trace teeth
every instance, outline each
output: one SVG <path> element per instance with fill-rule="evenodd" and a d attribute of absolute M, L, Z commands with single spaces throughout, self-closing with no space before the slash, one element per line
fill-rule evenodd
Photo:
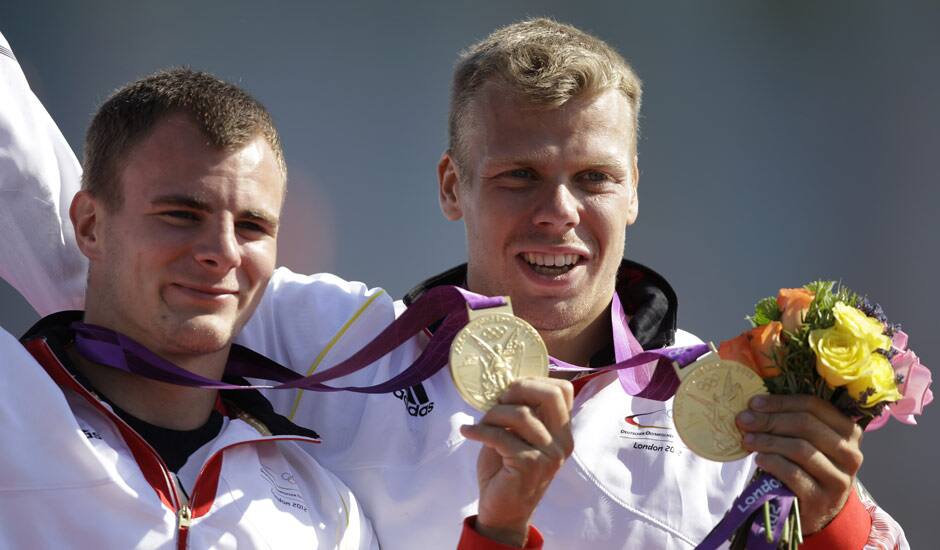
<path fill-rule="evenodd" d="M 534 253 L 524 253 L 523 256 L 526 262 L 534 265 L 548 267 L 555 267 L 572 266 L 578 262 L 579 256 L 576 254 L 570 254 L 550 255 Z"/>

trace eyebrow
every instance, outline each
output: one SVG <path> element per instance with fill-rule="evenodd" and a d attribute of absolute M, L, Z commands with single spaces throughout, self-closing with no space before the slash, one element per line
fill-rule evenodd
<path fill-rule="evenodd" d="M 494 157 L 486 160 L 486 165 L 493 166 L 517 166 L 524 167 L 537 166 L 545 161 L 538 156 L 526 156 L 522 157 L 502 157 L 498 158 Z M 616 170 L 625 172 L 630 170 L 627 164 L 615 158 L 597 158 L 584 163 L 584 169 Z"/>
<path fill-rule="evenodd" d="M 180 194 L 171 194 L 156 197 L 150 201 L 152 206 L 176 206 L 207 213 L 211 213 L 215 210 L 209 203 L 195 196 Z M 276 217 L 264 211 L 255 209 L 247 209 L 239 212 L 237 217 L 241 219 L 247 219 L 269 225 L 272 227 L 278 227 L 278 222 Z"/>

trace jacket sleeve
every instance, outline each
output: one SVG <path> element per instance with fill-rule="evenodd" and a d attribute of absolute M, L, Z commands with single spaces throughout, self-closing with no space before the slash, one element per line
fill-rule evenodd
<path fill-rule="evenodd" d="M 87 263 L 77 247 L 68 213 L 71 200 L 80 187 L 81 169 L 78 161 L 56 125 L 32 91 L 6 39 L 0 33 L 0 236 L 0 276 L 21 293 L 41 316 L 65 309 L 82 309 Z"/>
<path fill-rule="evenodd" d="M 858 483 L 840 513 L 822 530 L 808 537 L 800 548 L 808 550 L 828 550 L 864 548 L 866 550 L 904 550 L 910 548 L 901 527 L 894 519 L 878 506 L 866 490 Z"/>
<path fill-rule="evenodd" d="M 871 518 L 871 527 L 864 549 L 869 550 L 879 550 L 883 549 L 896 550 L 910 550 L 910 545 L 907 540 L 901 525 L 875 503 L 865 491 L 861 491 L 859 495 L 860 501 L 867 511 Z"/>
<path fill-rule="evenodd" d="M 464 520 L 460 539 L 458 545 L 457 550 L 518 550 L 518 548 L 500 543 L 487 538 L 479 534 L 474 528 L 476 516 L 471 516 Z M 542 535 L 535 527 L 530 525 L 526 543 L 522 550 L 539 550 L 543 547 L 544 541 Z"/>

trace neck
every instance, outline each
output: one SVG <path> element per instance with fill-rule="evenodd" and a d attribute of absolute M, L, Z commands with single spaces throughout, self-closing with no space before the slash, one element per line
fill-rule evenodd
<path fill-rule="evenodd" d="M 178 430 L 190 430 L 198 428 L 207 422 L 215 403 L 217 390 L 175 385 L 154 380 L 88 361 L 70 345 L 68 354 L 78 369 L 90 382 L 96 391 L 135 418 L 160 427 Z M 229 351 L 229 345 L 216 352 L 194 356 L 168 356 L 161 354 L 164 358 L 189 371 L 214 380 L 220 380 L 224 371 Z"/>
<path fill-rule="evenodd" d="M 589 366 L 590 360 L 611 338 L 610 317 L 610 311 L 609 307 L 599 315 L 585 325 L 554 330 L 538 329 L 551 356 L 571 364 L 584 367 Z"/>

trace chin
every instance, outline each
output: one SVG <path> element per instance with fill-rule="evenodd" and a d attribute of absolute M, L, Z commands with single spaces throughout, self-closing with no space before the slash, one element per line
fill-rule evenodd
<path fill-rule="evenodd" d="M 234 337 L 234 327 L 232 322 L 215 318 L 196 318 L 190 319 L 171 329 L 167 335 L 177 352 L 188 354 L 205 354 L 217 352 L 230 344 Z"/>
<path fill-rule="evenodd" d="M 542 300 L 536 299 L 528 300 L 524 303 L 520 302 L 513 302 L 514 313 L 527 321 L 538 330 L 560 330 L 572 327 L 582 323 L 587 315 L 587 307 L 577 300 L 560 300 L 551 298 Z"/>

